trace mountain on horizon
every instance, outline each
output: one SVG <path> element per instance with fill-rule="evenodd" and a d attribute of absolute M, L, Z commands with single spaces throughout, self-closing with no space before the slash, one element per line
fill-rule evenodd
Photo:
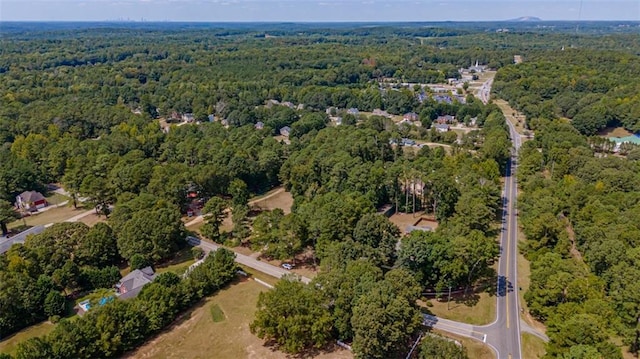
<path fill-rule="evenodd" d="M 543 21 L 540 18 L 532 16 L 525 16 L 514 19 L 509 20 L 507 21 L 520 22 L 526 22 Z"/>

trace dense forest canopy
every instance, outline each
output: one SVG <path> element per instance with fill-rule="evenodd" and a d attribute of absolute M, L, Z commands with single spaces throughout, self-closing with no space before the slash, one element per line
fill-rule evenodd
<path fill-rule="evenodd" d="M 186 246 L 183 218 L 195 195 L 203 203 L 203 236 L 218 243 L 246 244 L 271 259 L 289 260 L 308 250 L 323 270 L 309 286 L 289 278 L 261 295 L 251 331 L 292 354 L 339 339 L 350 341 L 358 358 L 402 356 L 420 328 L 420 309 L 415 302 L 421 294 L 453 287 L 465 291 L 495 274 L 493 266 L 500 252 L 496 239 L 502 199 L 500 187 L 512 151 L 505 116 L 497 105 L 485 104 L 461 87 L 454 102 L 444 103 L 425 95 L 420 84 L 442 84 L 462 76 L 458 70 L 479 63 L 497 71 L 493 92 L 527 115 L 527 126 L 537 133 L 520 151 L 522 227 L 528 239 L 524 252 L 532 264 L 532 285 L 526 296 L 531 314 L 549 326 L 548 357 L 564 357 L 580 350 L 607 358 L 619 358 L 620 350 L 610 339 L 620 337 L 633 352 L 638 350 L 637 252 L 638 150 L 629 151 L 627 158 L 608 155 L 600 141 L 585 137 L 606 126 L 621 125 L 632 131 L 640 130 L 638 87 L 640 40 L 637 23 L 581 23 L 577 33 L 574 23 L 500 23 L 374 24 L 35 24 L 7 23 L 0 30 L 0 224 L 14 221 L 11 203 L 24 190 L 46 191 L 47 183 L 62 183 L 76 206 L 81 199 L 109 219 L 90 228 L 78 223 L 57 224 L 0 256 L 0 337 L 64 312 L 65 301 L 77 293 L 109 288 L 121 277 L 117 266 L 135 268 L 162 263 Z M 185 279 L 169 274 L 144 288 L 138 300 L 111 303 L 78 320 L 62 320 L 50 335 L 20 344 L 19 358 L 115 357 L 135 347 L 170 323 L 179 313 L 234 279 L 233 253 L 219 250 Z M 427 212 L 438 221 L 438 230 L 401 236 L 400 230 L 376 210 L 385 204 L 402 213 Z M 251 213 L 249 197 L 282 185 L 295 198 L 290 214 L 279 210 Z M 465 134 L 439 133 L 430 125 L 441 116 L 453 116 L 469 127 Z M 429 357 L 434 346 L 454 357 L 465 357 L 464 351 L 431 337 L 422 343 L 419 356 Z M 419 118 L 414 125 L 398 126 L 388 117 L 408 115 Z M 234 225 L 231 233 L 221 233 L 220 226 L 230 216 Z M 525 63 L 513 64 L 515 55 L 521 55 Z M 191 118 L 178 126 L 167 123 Z M 342 125 L 332 122 L 340 114 Z"/>

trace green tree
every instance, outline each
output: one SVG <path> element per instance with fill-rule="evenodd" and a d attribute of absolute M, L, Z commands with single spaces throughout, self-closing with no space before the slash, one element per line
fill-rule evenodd
<path fill-rule="evenodd" d="M 117 238 L 110 226 L 105 223 L 98 223 L 89 229 L 88 233 L 83 237 L 75 253 L 80 264 L 85 264 L 100 267 L 116 263 L 119 256 L 117 245 Z"/>
<path fill-rule="evenodd" d="M 229 188 L 229 192 L 232 196 L 232 207 L 240 206 L 244 206 L 248 205 L 249 193 L 247 185 L 243 180 L 239 179 L 235 179 L 230 182 Z"/>
<path fill-rule="evenodd" d="M 395 262 L 396 246 L 400 237 L 400 230 L 384 216 L 370 213 L 362 216 L 355 226 L 353 237 L 355 241 L 367 246 L 372 249 L 370 257 L 373 262 L 389 266 Z"/>
<path fill-rule="evenodd" d="M 409 340 L 422 323 L 422 316 L 416 307 L 415 302 L 420 292 L 420 287 L 411 277 L 409 273 L 401 270 L 401 276 L 409 276 L 401 283 L 392 283 L 400 277 L 387 274 L 388 279 L 380 282 L 365 295 L 359 299 L 353 311 L 352 324 L 354 332 L 353 349 L 356 358 L 389 358 L 405 352 Z M 407 288 L 406 282 L 410 283 Z"/>
<path fill-rule="evenodd" d="M 433 335 L 426 335 L 422 340 L 420 344 L 418 358 L 423 359 L 468 359 L 468 356 L 464 347 L 458 345 L 451 340 Z"/>
<path fill-rule="evenodd" d="M 80 270 L 78 266 L 71 260 L 67 260 L 61 268 L 57 269 L 53 272 L 52 278 L 55 283 L 66 291 L 68 289 L 72 291 L 78 287 L 80 276 Z"/>
<path fill-rule="evenodd" d="M 202 234 L 218 243 L 220 236 L 219 230 L 223 220 L 228 216 L 227 211 L 228 203 L 219 197 L 212 197 L 205 205 L 202 210 L 204 221 L 205 219 L 205 224 L 202 228 Z"/>
<path fill-rule="evenodd" d="M 48 294 L 44 302 L 44 313 L 49 317 L 58 315 L 62 315 L 65 311 L 66 303 L 65 297 L 61 295 L 59 291 L 52 290 Z"/>
<path fill-rule="evenodd" d="M 332 326 L 330 313 L 326 308 L 326 303 L 322 303 L 322 296 L 317 293 L 315 288 L 289 278 L 285 278 L 276 284 L 273 290 L 260 293 L 255 320 L 250 325 L 251 331 L 259 337 L 266 340 L 273 340 L 284 351 L 290 353 L 297 353 L 307 348 L 314 347 L 319 348 L 325 345 L 331 337 Z"/>
<path fill-rule="evenodd" d="M 184 240 L 185 236 L 184 231 L 184 226 L 179 211 L 175 208 L 161 208 L 156 210 L 136 212 L 123 226 L 118 235 L 117 243 L 121 255 L 126 259 L 131 259 L 135 254 L 140 254 L 154 261 L 158 261 L 171 255 Z"/>
<path fill-rule="evenodd" d="M 10 223 L 19 218 L 18 214 L 10 203 L 4 200 L 0 200 L 0 227 L 3 236 L 7 235 L 8 231 L 7 224 Z"/>

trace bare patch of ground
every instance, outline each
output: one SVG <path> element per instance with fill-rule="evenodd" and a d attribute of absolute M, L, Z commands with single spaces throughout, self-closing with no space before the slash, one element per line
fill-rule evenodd
<path fill-rule="evenodd" d="M 613 137 L 625 137 L 633 135 L 633 133 L 629 131 L 622 127 L 618 127 L 614 128 L 610 127 L 611 128 L 606 128 L 599 131 L 598 130 L 598 135 L 604 137 L 608 138 Z"/>
<path fill-rule="evenodd" d="M 390 221 L 394 224 L 400 229 L 401 233 L 403 233 L 408 225 L 428 226 L 434 230 L 436 230 L 438 226 L 438 222 L 434 219 L 432 215 L 427 215 L 422 212 L 417 212 L 408 214 L 402 213 L 396 213 L 390 217 Z"/>
<path fill-rule="evenodd" d="M 249 203 L 251 207 L 260 210 L 272 210 L 278 208 L 282 209 L 285 214 L 291 213 L 291 208 L 293 204 L 293 198 L 291 193 L 285 191 L 284 188 L 280 187 L 264 196 L 257 198 L 253 200 Z"/>

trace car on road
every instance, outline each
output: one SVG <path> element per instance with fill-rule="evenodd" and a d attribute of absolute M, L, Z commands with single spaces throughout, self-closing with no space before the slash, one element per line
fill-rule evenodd
<path fill-rule="evenodd" d="M 282 268 L 289 270 L 293 269 L 293 265 L 288 263 L 284 263 L 280 266 L 282 266 Z"/>

